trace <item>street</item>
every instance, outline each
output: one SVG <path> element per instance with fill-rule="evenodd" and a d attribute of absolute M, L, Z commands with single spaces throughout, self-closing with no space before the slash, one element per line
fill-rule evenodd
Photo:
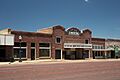
<path fill-rule="evenodd" d="M 120 61 L 108 61 L 104 62 L 105 61 L 101 62 L 88 62 L 72 63 L 62 63 L 46 64 L 39 64 L 41 63 L 36 64 L 18 65 L 14 65 L 0 66 L 0 80 L 120 80 Z"/>

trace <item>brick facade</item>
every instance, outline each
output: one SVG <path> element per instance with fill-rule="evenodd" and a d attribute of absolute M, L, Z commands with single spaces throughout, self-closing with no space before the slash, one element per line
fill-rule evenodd
<path fill-rule="evenodd" d="M 78 59 L 93 58 L 94 56 L 94 59 L 97 53 L 99 57 L 99 51 L 102 56 L 106 56 L 105 52 L 106 50 L 106 46 L 108 46 L 108 44 L 112 45 L 120 45 L 120 40 L 113 40 L 111 39 L 107 40 L 103 38 L 92 38 L 92 31 L 88 29 L 81 30 L 76 28 L 72 28 L 66 29 L 62 26 L 58 25 L 50 28 L 47 28 L 39 30 L 36 32 L 31 32 L 19 31 L 11 30 L 11 32 L 9 28 L 9 34 L 11 34 L 15 35 L 14 38 L 14 42 L 19 43 L 20 43 L 19 37 L 21 34 L 22 38 L 21 42 L 25 42 L 26 44 L 25 51 L 26 49 L 26 55 L 25 60 L 31 60 L 32 58 L 32 54 L 31 49 L 32 49 L 36 50 L 35 51 L 34 55 L 35 59 L 44 59 L 42 58 L 56 59 L 56 56 L 60 57 L 60 59 L 64 58 L 65 59 Z M 15 52 L 14 49 L 14 48 L 18 49 L 19 45 L 18 46 L 18 47 L 13 46 L 9 47 L 10 46 L 5 47 L 6 54 L 6 58 L 7 57 L 13 56 Z M 47 53 L 47 50 L 49 50 L 48 53 L 49 51 L 48 57 L 40 57 L 41 53 L 43 56 L 44 54 L 39 51 L 42 51 L 46 53 Z M 40 47 L 40 43 L 49 43 L 50 46 L 48 47 Z M 57 43 L 56 41 L 57 37 L 60 39 L 60 43 Z M 35 47 L 33 49 L 31 46 L 32 43 L 36 44 L 35 45 Z M 95 49 L 92 47 L 102 47 L 99 49 Z M 65 48 L 65 42 L 66 43 L 69 45 L 66 45 L 67 47 Z M 46 50 L 46 51 L 44 50 L 45 48 Z M 116 44 L 115 43 L 116 41 Z M 40 50 L 41 49 L 43 50 Z M 93 54 L 94 53 L 96 54 Z"/>

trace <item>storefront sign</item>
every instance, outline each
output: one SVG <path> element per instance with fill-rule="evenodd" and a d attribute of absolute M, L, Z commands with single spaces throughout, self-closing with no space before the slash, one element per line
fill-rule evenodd
<path fill-rule="evenodd" d="M 92 48 L 92 44 L 88 44 L 76 43 L 64 43 L 64 48 Z"/>

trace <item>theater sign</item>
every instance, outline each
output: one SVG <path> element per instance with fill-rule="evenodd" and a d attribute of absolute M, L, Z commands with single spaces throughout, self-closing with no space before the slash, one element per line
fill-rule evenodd
<path fill-rule="evenodd" d="M 88 44 L 76 43 L 64 43 L 64 48 L 92 48 L 92 44 Z"/>

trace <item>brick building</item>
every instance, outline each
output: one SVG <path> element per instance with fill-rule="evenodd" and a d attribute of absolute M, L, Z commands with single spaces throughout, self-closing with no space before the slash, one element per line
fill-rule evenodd
<path fill-rule="evenodd" d="M 92 38 L 92 31 L 88 29 L 81 30 L 77 28 L 72 27 L 72 28 L 65 29 L 63 26 L 58 25 L 56 26 L 55 26 L 48 28 L 41 29 L 35 32 L 16 31 L 14 30 L 9 29 L 1 30 L 0 33 L 0 59 L 1 61 L 8 60 L 11 58 L 9 57 L 14 57 L 15 60 L 18 60 L 20 56 L 22 60 L 30 60 L 49 59 L 87 59 L 107 58 L 115 58 L 116 56 L 119 57 L 119 51 L 120 40 L 112 39 L 94 38 Z M 114 49 L 118 54 L 118 55 L 115 55 Z M 21 37 L 21 39 L 18 38 Z M 114 48 L 115 47 L 117 48 Z"/>

